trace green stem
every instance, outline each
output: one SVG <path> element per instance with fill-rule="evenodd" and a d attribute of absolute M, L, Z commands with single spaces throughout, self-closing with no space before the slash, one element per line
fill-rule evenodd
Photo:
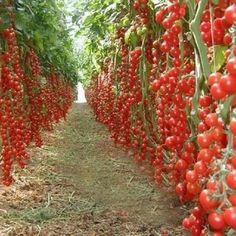
<path fill-rule="evenodd" d="M 207 55 L 207 48 L 202 39 L 200 32 L 200 27 L 201 19 L 203 12 L 207 6 L 208 0 L 201 0 L 199 4 L 195 15 L 193 20 L 191 21 L 190 25 L 190 29 L 193 35 L 195 43 L 197 47 L 197 52 L 199 56 L 201 68 L 204 76 L 206 78 L 209 76 L 210 72 L 210 67 Z"/>
<path fill-rule="evenodd" d="M 145 49 L 146 37 L 144 37 L 142 43 L 141 48 L 142 52 L 141 56 L 140 65 L 139 65 L 141 81 L 142 91 L 142 99 L 141 104 L 139 110 L 140 110 L 140 114 L 142 118 L 144 124 L 144 128 L 146 132 L 148 139 L 148 144 L 154 147 L 155 145 L 152 140 L 151 138 L 150 131 L 148 126 L 148 122 L 146 116 L 147 111 L 146 110 L 144 104 L 145 99 L 147 98 L 148 82 L 146 78 L 147 76 L 147 68 L 145 58 Z"/>
<path fill-rule="evenodd" d="M 195 0 L 190 0 L 188 1 L 187 2 L 187 3 L 189 10 L 190 19 L 192 20 L 195 14 L 194 10 L 196 2 L 195 4 Z"/>
<path fill-rule="evenodd" d="M 183 30 L 181 30 L 181 33 L 179 35 L 179 44 L 180 50 L 181 54 L 180 52 L 181 60 L 181 70 L 183 69 L 184 65 L 184 41 L 183 34 Z M 183 27 L 183 23 L 184 22 L 180 21 L 181 28 Z"/>
<path fill-rule="evenodd" d="M 200 121 L 198 117 L 198 110 L 199 106 L 198 101 L 200 96 L 202 80 L 200 64 L 199 60 L 200 60 L 199 56 L 196 52 L 195 54 L 196 70 L 195 90 L 195 94 L 194 94 L 192 102 L 193 102 L 193 108 L 191 112 L 191 114 L 194 124 L 197 125 Z"/>

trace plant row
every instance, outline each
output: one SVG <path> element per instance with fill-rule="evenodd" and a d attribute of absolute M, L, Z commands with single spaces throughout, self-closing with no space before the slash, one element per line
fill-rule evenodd
<path fill-rule="evenodd" d="M 53 64 L 49 65 L 46 71 L 42 66 L 39 58 L 35 50 L 39 49 L 29 40 L 24 42 L 24 34 L 15 28 L 16 22 L 13 6 L 7 2 L 0 7 L 2 13 L 0 23 L 0 48 L 1 52 L 0 59 L 0 126 L 1 148 L 1 174 L 3 178 L 3 183 L 8 186 L 13 182 L 13 178 L 12 174 L 14 163 L 23 168 L 25 167 L 29 158 L 27 148 L 32 142 L 38 147 L 43 145 L 42 134 L 43 129 L 49 131 L 53 129 L 53 124 L 59 122 L 60 119 L 66 118 L 66 114 L 72 103 L 73 99 L 73 90 L 70 83 L 65 80 L 58 70 L 56 71 Z"/>
<path fill-rule="evenodd" d="M 93 75 L 90 86 L 87 90 L 87 98 L 95 113 L 97 119 L 107 126 L 115 143 L 125 148 L 133 150 L 135 159 L 139 161 L 149 161 L 155 172 L 154 180 L 158 183 L 163 182 L 172 186 L 182 203 L 192 201 L 194 206 L 190 211 L 189 215 L 183 219 L 183 227 L 191 232 L 192 236 L 207 235 L 236 235 L 236 223 L 236 52 L 235 42 L 236 32 L 236 0 L 207 1 L 184 0 L 160 1 L 155 5 L 149 0 L 136 0 L 131 2 L 130 8 L 120 21 L 115 37 L 115 50 L 110 57 L 105 58 L 100 74 Z"/>

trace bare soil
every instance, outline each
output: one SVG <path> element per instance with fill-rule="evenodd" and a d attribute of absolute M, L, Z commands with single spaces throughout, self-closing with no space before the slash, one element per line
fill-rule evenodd
<path fill-rule="evenodd" d="M 30 150 L 32 158 L 26 170 L 20 170 L 16 167 L 14 171 L 15 183 L 10 187 L 0 186 L 0 236 L 37 236 L 147 236 L 169 235 L 177 236 L 187 235 L 180 226 L 186 211 L 179 203 L 175 195 L 166 188 L 156 186 L 151 177 L 153 172 L 145 165 L 136 164 L 130 154 L 114 146 L 105 127 L 95 121 L 91 111 L 87 104 L 74 104 L 68 116 L 68 120 L 55 126 L 54 132 L 44 134 L 45 145 L 41 149 L 32 147 Z"/>

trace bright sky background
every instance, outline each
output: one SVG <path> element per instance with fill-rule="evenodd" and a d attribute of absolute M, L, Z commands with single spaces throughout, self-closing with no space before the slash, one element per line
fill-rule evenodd
<path fill-rule="evenodd" d="M 84 41 L 85 43 L 85 38 L 83 37 L 76 37 L 76 33 L 78 29 L 77 26 L 73 26 L 71 17 L 70 16 L 67 18 L 68 22 L 68 26 L 73 29 L 71 33 L 71 37 L 74 39 L 75 49 L 77 51 L 81 50 L 83 47 Z M 76 10 L 75 7 L 76 2 L 81 1 L 79 0 L 64 0 L 66 9 L 68 13 L 72 13 Z"/>
<path fill-rule="evenodd" d="M 85 41 L 85 38 L 81 37 L 76 37 L 76 33 L 78 29 L 78 27 L 76 26 L 74 26 L 73 27 L 71 15 L 67 17 L 68 27 L 73 29 L 71 32 L 71 37 L 74 41 L 75 49 L 77 52 L 82 49 Z M 86 102 L 85 93 L 83 87 L 81 83 L 78 83 L 77 88 L 77 98 L 75 102 L 78 103 L 84 103 Z M 80 1 L 78 0 L 65 0 L 65 7 L 67 11 L 67 13 L 74 13 L 72 12 L 76 9 L 74 7 L 76 2 Z"/>

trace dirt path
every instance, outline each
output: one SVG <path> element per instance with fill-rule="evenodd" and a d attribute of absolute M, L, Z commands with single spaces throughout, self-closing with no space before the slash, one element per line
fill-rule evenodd
<path fill-rule="evenodd" d="M 0 187 L 0 235 L 28 235 L 57 236 L 71 235 L 76 236 L 126 236 L 185 235 L 183 231 L 178 227 L 185 212 L 179 207 L 176 198 L 165 189 L 157 188 L 152 182 L 148 176 L 149 171 L 139 166 L 123 151 L 115 147 L 109 139 L 109 135 L 104 126 L 95 122 L 91 111 L 86 104 L 79 105 L 75 104 L 70 112 L 67 123 L 63 122 L 57 125 L 54 132 L 45 134 L 45 144 L 42 149 L 32 148 L 33 160 L 25 171 L 15 170 L 16 183 L 9 188 Z M 169 233 L 165 234 L 166 229 Z"/>

